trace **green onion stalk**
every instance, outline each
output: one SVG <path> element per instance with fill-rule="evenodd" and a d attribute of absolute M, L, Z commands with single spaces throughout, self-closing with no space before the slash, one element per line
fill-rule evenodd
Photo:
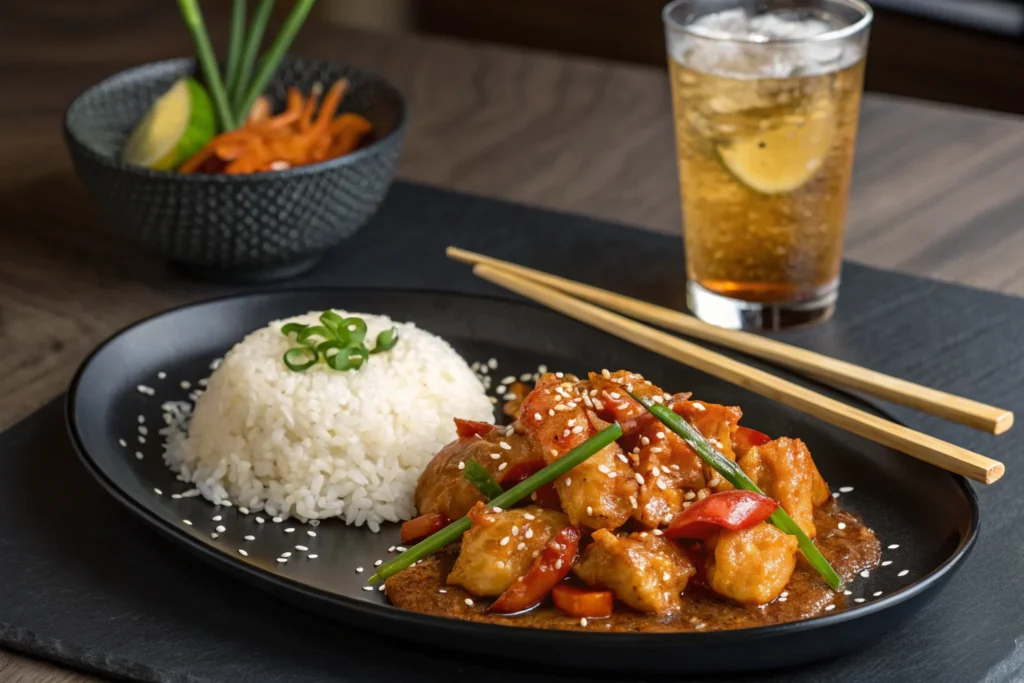
<path fill-rule="evenodd" d="M 708 464 L 736 488 L 765 494 L 742 470 L 736 463 L 730 460 L 719 451 L 692 425 L 669 408 L 629 392 L 632 397 L 639 402 L 660 421 L 680 437 Z M 783 532 L 797 537 L 800 550 L 813 568 L 820 574 L 831 588 L 837 591 L 843 588 L 843 580 L 833 568 L 808 536 L 780 505 L 768 519 Z"/>
<path fill-rule="evenodd" d="M 186 24 L 192 36 L 198 60 L 204 76 L 220 122 L 222 130 L 229 131 L 236 128 L 236 121 L 228 100 L 226 91 L 219 72 L 216 58 L 205 25 L 202 13 L 197 0 L 178 0 L 179 7 Z"/>
<path fill-rule="evenodd" d="M 274 41 L 262 59 L 257 73 L 244 92 L 239 94 L 239 100 L 235 101 L 237 114 L 240 119 L 246 116 L 256 100 L 265 89 L 313 6 L 316 0 L 298 0 L 286 19 Z M 247 68 L 241 83 L 248 81 L 248 73 L 252 65 L 251 61 L 242 65 Z M 253 43 L 253 36 L 249 35 L 249 48 Z M 254 26 L 250 33 L 256 33 L 255 19 Z M 246 57 L 252 56 L 247 50 Z M 256 45 L 260 42 L 257 36 Z"/>
<path fill-rule="evenodd" d="M 274 5 L 274 0 L 261 0 L 253 14 L 251 23 L 245 36 L 244 47 L 241 48 L 239 61 L 237 78 L 229 92 L 231 104 L 239 119 L 243 120 L 248 114 L 248 109 L 242 109 L 240 105 L 246 93 L 246 85 L 249 83 L 256 57 L 263 39 Z"/>
<path fill-rule="evenodd" d="M 488 507 L 493 508 L 508 508 L 525 498 L 546 484 L 553 481 L 592 456 L 622 436 L 622 430 L 617 422 L 599 432 L 582 444 L 571 450 L 560 458 L 513 487 L 490 500 Z M 421 559 L 443 548 L 456 540 L 472 526 L 468 516 L 464 516 L 386 563 L 382 564 L 367 582 L 372 584 L 390 577 L 411 566 Z"/>

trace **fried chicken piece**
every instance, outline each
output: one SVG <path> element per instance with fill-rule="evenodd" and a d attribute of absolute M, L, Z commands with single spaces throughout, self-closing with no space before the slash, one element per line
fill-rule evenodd
<path fill-rule="evenodd" d="M 744 604 L 757 605 L 765 604 L 777 598 L 788 583 L 795 569 L 798 541 L 796 537 L 784 533 L 769 523 L 763 522 L 750 528 L 738 531 L 722 531 L 718 537 L 707 544 L 709 555 L 706 565 L 706 581 L 711 590 L 727 598 Z"/>
<path fill-rule="evenodd" d="M 811 538 L 815 538 L 816 530 L 813 520 L 813 509 L 830 500 L 830 493 L 827 485 L 821 476 L 805 444 L 800 440 L 783 437 L 752 448 L 739 459 L 739 466 L 766 494 L 778 500 L 784 509 Z"/>

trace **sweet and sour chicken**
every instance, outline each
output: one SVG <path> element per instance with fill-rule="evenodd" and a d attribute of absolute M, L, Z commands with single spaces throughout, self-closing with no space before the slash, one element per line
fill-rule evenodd
<path fill-rule="evenodd" d="M 509 614 L 543 602 L 556 589 L 555 605 L 584 605 L 590 617 L 615 601 L 617 608 L 662 615 L 679 611 L 682 596 L 696 585 L 728 601 L 759 606 L 776 600 L 786 588 L 797 564 L 798 540 L 765 520 L 780 504 L 810 537 L 815 535 L 814 511 L 832 498 L 806 446 L 799 439 L 771 438 L 741 426 L 741 408 L 690 400 L 689 394 L 671 395 L 634 373 L 601 371 L 584 379 L 560 373 L 544 374 L 518 405 L 516 419 L 508 428 L 457 420 L 459 439 L 441 450 L 422 474 L 415 497 L 425 530 L 468 514 L 471 522 L 446 581 L 479 598 L 498 598 L 489 609 Z M 561 458 L 614 421 L 624 430 L 619 438 L 510 510 L 487 509 L 487 496 L 465 474 L 470 463 L 477 463 L 505 490 Z M 666 405 L 700 431 L 723 455 L 736 463 L 770 498 L 736 490 L 627 392 Z"/>

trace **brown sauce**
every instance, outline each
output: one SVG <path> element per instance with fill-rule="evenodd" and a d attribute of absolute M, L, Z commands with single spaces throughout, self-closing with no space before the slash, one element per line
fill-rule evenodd
<path fill-rule="evenodd" d="M 724 599 L 699 586 L 687 587 L 680 612 L 668 616 L 639 613 L 616 601 L 614 614 L 610 618 L 589 620 L 585 630 L 630 632 L 723 630 L 761 626 L 801 620 L 844 609 L 848 606 L 843 592 L 833 592 L 801 558 L 786 590 L 785 597 L 763 606 L 744 606 Z M 493 614 L 486 610 L 491 600 L 474 598 L 460 587 L 446 585 L 445 580 L 455 559 L 455 550 L 436 554 L 386 581 L 386 594 L 394 605 L 404 609 L 474 621 L 535 628 L 584 630 L 579 620 L 560 613 L 548 603 L 526 613 L 512 616 Z M 839 574 L 847 581 L 852 580 L 860 571 L 877 567 L 881 554 L 880 545 L 873 532 L 854 515 L 831 504 L 815 511 L 815 523 L 818 530 L 816 544 Z M 842 521 L 844 529 L 837 528 Z"/>

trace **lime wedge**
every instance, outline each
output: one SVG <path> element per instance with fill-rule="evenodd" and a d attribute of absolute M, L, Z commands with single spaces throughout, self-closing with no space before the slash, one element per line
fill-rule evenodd
<path fill-rule="evenodd" d="M 123 155 L 123 162 L 157 170 L 171 170 L 200 150 L 216 133 L 215 115 L 209 95 L 200 83 L 192 78 L 182 78 L 157 100 L 132 132 L 127 142 Z"/>
<path fill-rule="evenodd" d="M 751 189 L 764 194 L 782 194 L 798 190 L 815 174 L 824 162 L 830 150 L 835 132 L 835 119 L 833 115 L 820 113 L 805 117 L 784 119 L 776 126 L 752 136 L 732 139 L 717 145 L 717 152 L 723 164 L 734 176 Z"/>

